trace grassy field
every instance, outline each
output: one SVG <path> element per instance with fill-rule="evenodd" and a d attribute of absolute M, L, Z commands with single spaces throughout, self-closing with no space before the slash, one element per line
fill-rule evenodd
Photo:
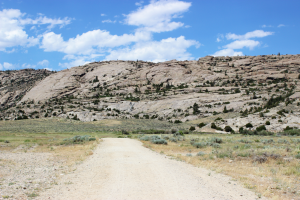
<path fill-rule="evenodd" d="M 161 134 L 156 135 L 155 143 L 167 142 L 167 145 L 158 144 L 154 144 L 150 134 L 145 135 L 133 134 L 128 137 L 139 138 L 143 142 L 145 146 L 158 152 L 179 160 L 198 166 L 204 167 L 230 176 L 235 180 L 239 181 L 245 185 L 245 187 L 255 191 L 258 196 L 266 196 L 275 199 L 296 199 L 300 197 L 300 136 L 246 136 L 238 134 L 231 135 L 211 134 L 187 134 L 185 135 Z M 180 124 L 173 124 L 168 122 L 153 120 L 106 120 L 91 122 L 83 122 L 72 120 L 55 118 L 51 119 L 43 119 L 12 121 L 0 121 L 0 151 L 37 152 L 46 152 L 54 155 L 53 159 L 63 160 L 66 165 L 71 166 L 77 163 L 80 163 L 89 156 L 93 154 L 93 149 L 101 142 L 101 138 L 108 137 L 121 137 L 121 130 L 138 133 L 148 129 L 166 130 L 170 132 L 171 128 L 182 130 L 187 130 L 193 122 L 188 122 Z M 82 136 L 83 140 L 77 140 L 74 136 Z"/>
<path fill-rule="evenodd" d="M 37 152 L 50 152 L 58 159 L 65 159 L 69 166 L 79 161 L 83 161 L 87 156 L 92 154 L 92 151 L 99 142 L 101 138 L 110 137 L 121 137 L 121 130 L 136 131 L 146 129 L 159 129 L 166 130 L 171 128 L 174 125 L 168 122 L 153 120 L 106 120 L 91 122 L 83 122 L 74 120 L 70 120 L 58 118 L 54 118 L 50 119 L 37 119 L 8 121 L 0 121 L 0 151 Z M 87 135 L 91 138 L 97 139 L 89 142 L 87 137 L 82 141 L 78 141 L 74 142 L 74 136 L 83 136 Z M 184 127 L 176 126 L 179 128 L 187 128 L 188 126 Z"/>
<path fill-rule="evenodd" d="M 176 127 L 180 129 L 187 129 L 191 125 L 183 124 L 173 124 L 165 121 L 161 121 L 148 119 L 116 119 L 110 120 L 110 119 L 98 121 L 88 122 L 83 122 L 74 120 L 70 120 L 59 118 L 54 118 L 50 119 L 32 119 L 28 120 L 6 121 L 0 121 L 0 133 L 63 133 L 79 133 L 77 134 L 86 133 L 100 133 L 104 132 L 106 133 L 119 132 L 123 129 L 129 131 L 143 129 L 161 129 L 166 130 L 171 128 Z"/>
<path fill-rule="evenodd" d="M 54 146 L 66 146 L 67 142 L 63 140 L 69 139 L 77 135 L 83 136 L 88 135 L 97 139 L 107 137 L 119 137 L 121 134 L 121 130 L 136 131 L 146 129 L 159 129 L 166 130 L 171 128 L 174 125 L 168 122 L 153 120 L 138 120 L 134 119 L 122 120 L 106 120 L 91 122 L 83 122 L 74 120 L 70 120 L 58 118 L 54 118 L 50 119 L 33 119 L 27 120 L 5 121 L 0 121 L 0 150 L 12 150 L 23 144 L 24 149 L 29 149 L 33 146 L 38 146 L 37 150 L 41 150 L 45 151 L 45 146 L 54 148 Z M 183 127 L 177 126 L 179 128 L 188 128 L 187 124 L 182 126 Z M 84 145 L 89 144 L 86 142 L 82 143 L 75 143 L 77 144 Z"/>
<path fill-rule="evenodd" d="M 177 136 L 169 135 L 158 135 L 169 143 L 167 145 L 161 144 L 153 144 L 151 135 L 143 135 L 135 136 L 143 142 L 144 146 L 162 154 L 164 154 L 178 160 L 184 161 L 193 165 L 210 169 L 217 172 L 225 174 L 242 183 L 247 188 L 256 192 L 258 197 L 263 196 L 269 197 L 272 199 L 298 199 L 300 196 L 300 136 L 244 136 L 239 134 L 233 135 L 209 134 L 201 134 L 193 135 Z M 153 139 L 157 142 L 160 139 Z"/>

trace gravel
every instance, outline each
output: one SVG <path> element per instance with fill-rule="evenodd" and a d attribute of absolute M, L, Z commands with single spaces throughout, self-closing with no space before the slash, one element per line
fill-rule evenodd
<path fill-rule="evenodd" d="M 74 200 L 85 199 L 93 200 L 110 199 L 116 200 L 133 199 L 139 200 L 156 199 L 170 199 L 174 200 L 181 199 L 197 200 L 220 199 L 239 199 L 258 199 L 254 192 L 247 190 L 227 176 L 210 171 L 202 168 L 198 168 L 180 161 L 172 160 L 163 155 L 161 155 L 142 146 L 142 143 L 136 140 L 121 138 L 105 138 L 96 149 L 92 155 L 75 170 L 63 176 L 56 185 L 42 193 L 35 199 L 48 199 L 63 200 L 70 199 Z"/>

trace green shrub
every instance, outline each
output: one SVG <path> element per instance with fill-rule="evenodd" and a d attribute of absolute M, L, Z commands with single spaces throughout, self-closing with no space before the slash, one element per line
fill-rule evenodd
<path fill-rule="evenodd" d="M 270 125 L 270 121 L 266 121 L 266 125 Z"/>
<path fill-rule="evenodd" d="M 171 130 L 172 135 L 173 134 L 179 131 L 177 130 L 179 129 L 174 128 L 172 129 Z"/>
<path fill-rule="evenodd" d="M 260 117 L 264 117 L 264 115 L 261 111 L 259 115 Z"/>
<path fill-rule="evenodd" d="M 121 130 L 122 134 L 125 135 L 129 135 L 129 132 L 125 130 Z"/>
<path fill-rule="evenodd" d="M 249 157 L 250 155 L 250 153 L 248 152 L 240 152 L 236 155 L 242 157 Z"/>
<path fill-rule="evenodd" d="M 247 139 L 241 139 L 237 141 L 243 143 L 248 144 L 253 142 Z"/>
<path fill-rule="evenodd" d="M 92 141 L 97 139 L 93 138 L 95 139 L 91 138 L 90 137 L 89 135 L 79 136 L 81 135 L 77 135 L 71 138 L 67 138 L 63 140 L 64 141 L 60 143 L 61 145 L 74 144 L 81 143 L 87 141 Z"/>
<path fill-rule="evenodd" d="M 175 120 L 174 123 L 181 123 L 183 122 L 179 120 Z"/>
<path fill-rule="evenodd" d="M 163 139 L 154 139 L 150 141 L 154 144 L 163 144 L 167 145 L 167 141 Z"/>
<path fill-rule="evenodd" d="M 173 137 L 168 140 L 171 142 L 177 143 L 178 140 L 174 137 Z"/>
<path fill-rule="evenodd" d="M 193 146 L 197 148 L 202 148 L 206 147 L 206 143 L 202 142 L 198 142 L 200 143 L 194 143 Z"/>
<path fill-rule="evenodd" d="M 149 137 L 151 141 L 152 140 L 157 140 L 162 139 L 160 137 L 156 135 L 153 135 Z"/>
<path fill-rule="evenodd" d="M 266 129 L 265 125 L 262 125 L 258 127 L 257 126 L 256 131 L 260 132 L 261 131 L 266 130 Z"/>
<path fill-rule="evenodd" d="M 295 154 L 295 158 L 297 159 L 300 159 L 300 154 L 299 152 L 296 156 Z"/>
<path fill-rule="evenodd" d="M 145 141 L 149 141 L 149 136 L 144 136 L 140 138 L 140 140 Z"/>
<path fill-rule="evenodd" d="M 255 135 L 270 136 L 275 134 L 273 132 L 265 131 L 265 130 L 258 132 L 257 130 L 253 131 L 249 130 L 242 130 L 244 131 L 240 132 L 241 134 L 246 135 Z"/>
<path fill-rule="evenodd" d="M 211 123 L 211 127 L 212 129 L 216 129 L 217 127 L 215 123 Z"/>
<path fill-rule="evenodd" d="M 84 135 L 86 136 L 75 136 L 72 138 L 71 139 L 74 143 L 79 142 L 88 141 L 90 136 L 88 135 Z"/>
<path fill-rule="evenodd" d="M 195 129 L 195 126 L 191 126 L 189 130 L 192 131 L 196 130 Z"/>
<path fill-rule="evenodd" d="M 258 131 L 257 135 L 267 136 L 274 135 L 274 134 L 275 133 L 271 132 L 264 130 L 263 130 L 259 132 Z"/>
<path fill-rule="evenodd" d="M 292 142 L 298 144 L 296 143 L 300 143 L 300 139 L 293 139 L 291 140 Z"/>
<path fill-rule="evenodd" d="M 241 127 L 239 129 L 239 133 L 243 133 L 244 129 L 245 128 Z"/>
<path fill-rule="evenodd" d="M 279 139 L 278 142 L 279 143 L 289 144 L 289 142 L 285 139 Z"/>
<path fill-rule="evenodd" d="M 202 123 L 199 124 L 198 127 L 201 128 L 205 126 L 206 126 L 206 124 L 202 122 Z"/>
<path fill-rule="evenodd" d="M 212 147 L 215 148 L 221 148 L 221 145 L 217 143 L 213 143 Z"/>
<path fill-rule="evenodd" d="M 192 155 L 193 154 L 189 153 L 185 155 L 188 157 L 192 157 Z"/>
<path fill-rule="evenodd" d="M 293 130 L 295 128 L 287 126 L 286 127 L 284 130 L 285 131 Z"/>
<path fill-rule="evenodd" d="M 264 144 L 269 144 L 274 142 L 274 140 L 272 139 L 264 139 L 260 141 Z"/>
<path fill-rule="evenodd" d="M 281 133 L 283 135 L 289 135 L 296 136 L 300 136 L 300 130 L 298 129 L 291 129 L 293 130 L 288 130 Z"/>
<path fill-rule="evenodd" d="M 223 129 L 227 132 L 234 132 L 232 128 L 229 126 L 225 126 L 225 129 Z"/>
<path fill-rule="evenodd" d="M 231 152 L 221 152 L 216 154 L 217 158 L 227 158 L 232 156 Z"/>
<path fill-rule="evenodd" d="M 80 120 L 77 116 L 76 114 L 72 119 L 75 120 Z"/>
<path fill-rule="evenodd" d="M 199 151 L 201 152 L 199 152 L 195 155 L 200 156 L 204 156 L 206 153 Z"/>
<path fill-rule="evenodd" d="M 168 140 L 169 140 L 169 136 L 163 136 L 163 139 Z"/>
<path fill-rule="evenodd" d="M 95 141 L 97 139 L 93 137 L 88 139 L 90 140 L 88 141 Z"/>
<path fill-rule="evenodd" d="M 223 143 L 223 142 L 222 138 L 212 137 L 212 139 L 211 137 L 209 141 L 213 143 L 220 143 L 218 144 L 222 143 Z"/>
<path fill-rule="evenodd" d="M 223 131 L 223 129 L 217 126 L 216 125 L 215 123 L 211 123 L 211 128 L 214 129 L 218 130 Z"/>
<path fill-rule="evenodd" d="M 254 126 L 250 123 L 247 123 L 246 126 L 246 128 L 252 128 Z"/>

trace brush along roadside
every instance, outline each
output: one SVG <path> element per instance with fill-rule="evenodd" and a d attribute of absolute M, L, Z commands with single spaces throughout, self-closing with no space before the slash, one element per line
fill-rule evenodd
<path fill-rule="evenodd" d="M 203 167 L 231 176 L 235 180 L 239 181 L 247 188 L 256 192 L 259 198 L 261 196 L 270 197 L 273 199 L 296 199 L 300 198 L 300 136 L 269 136 L 247 135 L 233 134 L 235 135 L 207 134 L 193 134 L 185 135 L 167 134 L 153 135 L 149 134 L 145 135 L 142 134 L 133 136 L 144 143 L 144 146 L 153 150 L 159 153 L 164 154 L 172 158 L 189 163 L 196 166 Z M 165 140 L 165 143 L 155 143 L 154 140 Z"/>

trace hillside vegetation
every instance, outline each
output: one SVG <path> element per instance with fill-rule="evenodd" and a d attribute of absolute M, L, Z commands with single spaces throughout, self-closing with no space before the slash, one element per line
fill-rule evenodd
<path fill-rule="evenodd" d="M 265 130 L 277 132 L 287 129 L 295 129 L 300 128 L 299 108 L 300 104 L 299 98 L 300 94 L 299 85 L 300 55 L 265 55 L 267 56 L 203 57 L 196 61 L 178 61 L 174 60 L 158 63 L 139 61 L 108 61 L 91 63 L 53 73 L 46 70 L 26 70 L 1 72 L 1 109 L 0 120 L 19 120 L 41 118 L 52 118 L 56 117 L 84 121 L 97 121 L 105 119 L 137 119 L 163 121 L 170 123 L 170 127 L 175 124 L 179 125 L 183 122 L 187 122 L 191 127 L 184 128 L 200 132 L 236 132 L 245 130 Z"/>

